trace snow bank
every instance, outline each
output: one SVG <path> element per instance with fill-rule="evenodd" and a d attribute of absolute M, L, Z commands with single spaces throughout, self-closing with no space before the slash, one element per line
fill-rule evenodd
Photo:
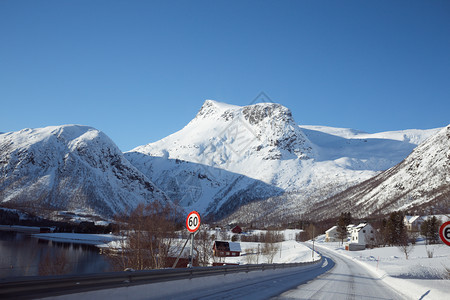
<path fill-rule="evenodd" d="M 120 239 L 120 237 L 110 234 L 90 234 L 68 233 L 44 233 L 38 234 L 31 235 L 36 238 L 54 241 L 71 243 L 86 244 L 100 246 L 116 241 Z"/>
<path fill-rule="evenodd" d="M 363 267 L 370 271 L 373 275 L 380 279 L 392 288 L 409 297 L 416 299 L 426 295 L 426 299 L 447 299 L 450 288 L 450 282 L 446 268 L 450 270 L 450 247 L 443 245 L 415 245 L 409 256 L 408 261 L 398 247 L 389 247 L 361 250 L 363 251 L 346 251 L 337 243 L 320 243 L 321 246 L 333 251 L 338 254 L 352 259 Z M 433 258 L 428 258 L 427 250 L 433 252 Z"/>

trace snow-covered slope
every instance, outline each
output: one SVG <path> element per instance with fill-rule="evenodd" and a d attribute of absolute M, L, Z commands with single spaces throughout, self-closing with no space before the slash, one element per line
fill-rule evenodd
<path fill-rule="evenodd" d="M 91 127 L 75 125 L 67 125 L 23 130 L 0 135 L 0 204 L 35 212 L 42 216 L 54 210 L 76 210 L 108 217 L 134 207 L 138 204 L 156 200 L 161 201 L 167 201 L 166 195 L 157 188 L 141 173 L 127 161 L 114 143 L 103 133 Z"/>
<path fill-rule="evenodd" d="M 407 158 L 397 165 L 368 180 L 316 205 L 313 211 L 314 215 L 325 217 L 328 212 L 338 210 L 342 211 L 351 209 L 353 215 L 363 217 L 373 214 L 384 214 L 396 210 L 418 210 L 428 207 L 440 213 L 449 213 L 450 205 L 450 124 L 418 146 Z"/>
<path fill-rule="evenodd" d="M 138 147 L 124 155 L 127 159 L 171 197 L 170 198 L 188 209 L 196 209 L 203 213 L 208 213 L 217 218 L 229 214 L 246 203 L 257 210 L 265 205 L 263 201 L 251 202 L 270 198 L 270 210 L 279 214 L 298 214 L 311 205 L 351 186 L 373 177 L 381 171 L 393 166 L 403 159 L 422 141 L 438 130 L 412 130 L 374 134 L 369 134 L 355 130 L 316 126 L 298 126 L 289 109 L 279 104 L 261 103 L 243 107 L 207 100 L 194 119 L 181 130 L 159 141 Z"/>
<path fill-rule="evenodd" d="M 381 132 L 372 134 L 345 128 L 337 128 L 322 126 L 314 126 L 300 125 L 300 127 L 314 144 L 318 146 L 318 155 L 317 160 L 322 161 L 332 160 L 337 162 L 348 168 L 366 170 L 383 171 L 395 165 L 403 160 L 406 156 L 410 154 L 415 147 L 430 137 L 438 132 L 441 128 L 422 130 L 413 129 L 398 131 Z"/>
<path fill-rule="evenodd" d="M 74 125 L 58 126 L 0 134 L 0 200 L 2 204 L 31 211 L 84 209 L 88 212 L 108 216 L 135 207 L 138 203 L 156 200 L 165 201 L 169 199 L 188 210 L 194 209 L 214 219 L 218 219 L 234 213 L 232 221 L 252 220 L 271 215 L 275 218 L 298 217 L 324 200 L 372 177 L 402 161 L 417 145 L 441 129 L 410 130 L 370 134 L 352 129 L 299 125 L 295 121 L 289 109 L 279 104 L 261 103 L 243 107 L 207 100 L 194 119 L 181 130 L 159 141 L 142 146 L 123 154 L 106 135 L 90 127 Z"/>
<path fill-rule="evenodd" d="M 160 187 L 176 202 L 189 209 L 195 209 L 217 215 L 225 212 L 229 212 L 245 203 L 281 194 L 289 185 L 290 172 L 278 173 L 279 169 L 291 162 L 299 164 L 314 156 L 312 145 L 294 121 L 289 110 L 278 104 L 257 104 L 245 107 L 234 106 L 210 100 L 207 100 L 193 120 L 183 129 L 157 142 L 136 148 L 125 154 L 127 159 Z"/>

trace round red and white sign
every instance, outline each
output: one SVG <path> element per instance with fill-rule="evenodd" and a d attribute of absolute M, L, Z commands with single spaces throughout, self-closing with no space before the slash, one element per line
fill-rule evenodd
<path fill-rule="evenodd" d="M 449 221 L 445 223 L 440 227 L 439 234 L 441 239 L 446 245 L 450 246 L 450 221 Z"/>
<path fill-rule="evenodd" d="M 199 229 L 200 225 L 200 216 L 198 212 L 194 211 L 193 211 L 189 213 L 186 220 L 186 228 L 187 228 L 189 232 L 193 233 Z"/>

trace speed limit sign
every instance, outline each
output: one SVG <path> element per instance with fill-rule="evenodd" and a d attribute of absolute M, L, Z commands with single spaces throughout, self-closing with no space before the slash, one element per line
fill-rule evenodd
<path fill-rule="evenodd" d="M 187 228 L 189 232 L 193 233 L 199 229 L 200 225 L 200 216 L 198 212 L 194 211 L 193 211 L 189 213 L 186 220 L 186 228 Z"/>
<path fill-rule="evenodd" d="M 445 223 L 440 227 L 439 234 L 442 241 L 449 246 L 450 246 L 450 221 L 449 221 Z"/>

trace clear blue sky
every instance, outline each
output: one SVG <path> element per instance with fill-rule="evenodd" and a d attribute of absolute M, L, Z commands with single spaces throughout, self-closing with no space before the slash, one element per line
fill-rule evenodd
<path fill-rule="evenodd" d="M 206 98 L 238 105 L 247 105 L 263 90 L 272 100 L 290 108 L 298 124 L 346 127 L 372 132 L 416 128 L 425 129 L 445 126 L 450 123 L 450 1 L 184 1 L 81 1 L 40 1 L 0 0 L 0 132 L 64 124 L 81 124 L 95 127 L 110 136 L 123 151 L 160 139 L 182 128 L 195 116 Z"/>

